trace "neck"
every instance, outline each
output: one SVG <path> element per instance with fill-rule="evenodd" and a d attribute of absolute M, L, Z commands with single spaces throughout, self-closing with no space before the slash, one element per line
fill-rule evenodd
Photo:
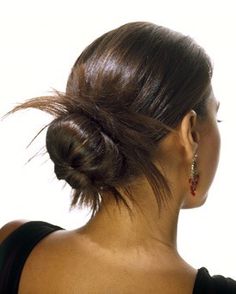
<path fill-rule="evenodd" d="M 143 179 L 132 190 L 135 199 L 138 206 L 126 198 L 127 202 L 132 210 L 132 215 L 122 203 L 118 206 L 116 202 L 110 197 L 104 197 L 104 201 L 100 209 L 97 213 L 94 218 L 89 221 L 86 226 L 80 230 L 80 232 L 88 235 L 93 242 L 107 249 L 115 249 L 126 252 L 130 249 L 141 248 L 146 252 L 156 252 L 162 250 L 172 251 L 176 252 L 177 227 L 179 211 L 179 205 L 173 203 L 169 203 L 159 209 L 154 195 L 149 185 Z"/>

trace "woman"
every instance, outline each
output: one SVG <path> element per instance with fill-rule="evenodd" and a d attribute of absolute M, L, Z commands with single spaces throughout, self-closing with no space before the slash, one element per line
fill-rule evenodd
<path fill-rule="evenodd" d="M 85 49 L 74 64 L 64 93 L 56 91 L 54 96 L 34 98 L 14 108 L 11 113 L 21 109 L 34 108 L 46 111 L 54 116 L 54 120 L 49 124 L 46 137 L 46 148 L 55 167 L 55 174 L 59 180 L 64 180 L 73 188 L 72 207 L 86 205 L 92 208 L 92 217 L 85 226 L 71 231 L 43 222 L 11 222 L 1 229 L 1 285 L 2 293 L 89 293 L 236 293 L 236 282 L 221 276 L 211 277 L 206 268 L 196 269 L 184 261 L 178 253 L 176 243 L 178 216 L 181 208 L 193 208 L 202 205 L 205 201 L 216 171 L 219 156 L 220 140 L 216 117 L 219 104 L 214 95 L 211 85 L 212 67 L 208 56 L 191 38 L 157 25 L 144 22 L 135 22 L 124 25 L 101 36 Z"/>

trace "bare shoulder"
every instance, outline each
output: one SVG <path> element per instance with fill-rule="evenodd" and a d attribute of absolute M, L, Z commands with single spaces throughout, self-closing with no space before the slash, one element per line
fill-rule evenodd
<path fill-rule="evenodd" d="M 16 220 L 9 222 L 3 226 L 0 230 L 0 245 L 4 239 L 5 239 L 14 231 L 19 227 L 25 223 L 29 221 L 27 220 Z"/>

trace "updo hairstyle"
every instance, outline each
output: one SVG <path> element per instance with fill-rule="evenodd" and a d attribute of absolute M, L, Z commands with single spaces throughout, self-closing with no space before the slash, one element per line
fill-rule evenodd
<path fill-rule="evenodd" d="M 36 108 L 47 112 L 53 115 L 54 119 L 48 126 L 46 138 L 46 147 L 50 157 L 54 164 L 56 177 L 60 180 L 64 180 L 72 187 L 73 191 L 71 207 L 85 205 L 91 207 L 93 216 L 102 204 L 103 195 L 109 195 L 115 199 L 118 204 L 120 200 L 127 204 L 118 189 L 123 189 L 128 197 L 133 197 L 128 188 L 130 183 L 142 175 L 146 176 L 156 196 L 157 201 L 160 206 L 170 195 L 170 190 L 166 179 L 153 163 L 154 159 L 158 158 L 158 144 L 168 133 L 176 127 L 186 113 L 194 109 L 200 118 L 204 118 L 206 114 L 205 104 L 212 74 L 212 68 L 210 60 L 202 48 L 189 37 L 160 26 L 146 22 L 132 22 L 124 25 L 103 35 L 90 44 L 77 59 L 69 76 L 65 93 L 55 90 L 54 95 L 33 98 L 14 108 L 12 112 L 27 108 Z"/>

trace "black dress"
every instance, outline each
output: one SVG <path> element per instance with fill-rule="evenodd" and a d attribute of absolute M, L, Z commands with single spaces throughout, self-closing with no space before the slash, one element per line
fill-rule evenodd
<path fill-rule="evenodd" d="M 49 234 L 55 231 L 64 229 L 46 222 L 38 221 L 31 221 L 22 225 L 6 238 L 0 245 L 0 294 L 17 294 L 19 285 L 20 277 L 23 267 L 27 258 L 34 247 L 38 242 Z M 203 267 L 198 270 L 192 294 L 231 294 L 236 293 L 236 281 L 222 276 L 210 276 L 206 268 Z M 179 293 L 178 289 L 175 293 Z"/>

